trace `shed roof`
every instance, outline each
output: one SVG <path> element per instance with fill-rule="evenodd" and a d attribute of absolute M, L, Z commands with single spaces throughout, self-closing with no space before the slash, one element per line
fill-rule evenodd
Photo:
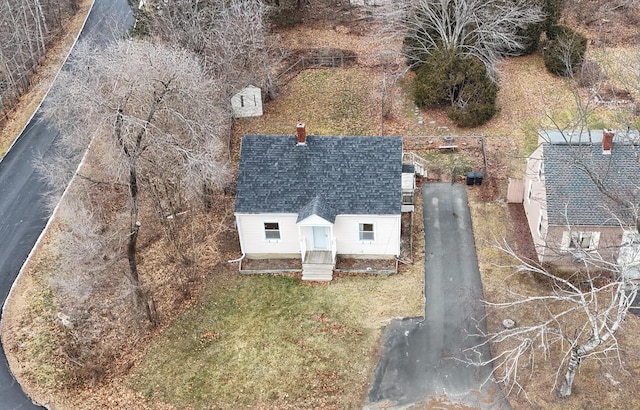
<path fill-rule="evenodd" d="M 316 214 L 326 219 L 338 214 L 373 215 L 401 214 L 402 137 L 372 137 L 350 136 L 339 137 L 307 136 L 305 145 L 297 145 L 297 136 L 285 135 L 245 135 L 242 139 L 235 208 L 235 213 L 295 213 Z"/>
<path fill-rule="evenodd" d="M 544 174 L 546 191 L 548 223 L 552 225 L 582 225 L 615 226 L 621 224 L 616 218 L 620 218 L 625 225 L 633 222 L 632 204 L 636 206 L 640 205 L 640 148 L 636 144 L 614 143 L 610 155 L 603 154 L 602 143 L 576 145 L 543 143 Z M 620 200 L 630 202 L 621 204 Z"/>

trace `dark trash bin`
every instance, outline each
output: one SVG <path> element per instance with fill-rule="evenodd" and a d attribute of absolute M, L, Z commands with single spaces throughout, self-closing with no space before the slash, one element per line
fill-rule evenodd
<path fill-rule="evenodd" d="M 474 185 L 475 179 L 475 173 L 473 172 L 468 172 L 466 178 L 466 185 L 470 186 Z"/>
<path fill-rule="evenodd" d="M 475 177 L 474 179 L 475 185 L 481 185 L 483 180 L 483 173 L 481 172 L 475 172 Z"/>

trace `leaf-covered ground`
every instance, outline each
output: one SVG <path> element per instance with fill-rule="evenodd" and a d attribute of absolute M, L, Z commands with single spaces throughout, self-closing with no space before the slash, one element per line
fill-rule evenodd
<path fill-rule="evenodd" d="M 236 237 L 229 234 L 219 235 L 204 253 L 210 255 L 199 295 L 175 305 L 160 294 L 160 310 L 165 313 L 165 324 L 144 340 L 133 341 L 103 383 L 61 388 L 64 381 L 54 367 L 55 346 L 46 343 L 54 335 L 55 306 L 46 290 L 46 253 L 41 253 L 19 284 L 4 316 L 3 340 L 13 369 L 27 391 L 54 408 L 294 408 L 309 407 L 357 408 L 361 405 L 376 358 L 376 340 L 386 322 L 394 316 L 420 315 L 422 307 L 422 234 L 418 224 L 414 243 L 416 264 L 389 278 L 342 277 L 330 285 L 311 286 L 288 277 L 242 277 L 225 261 L 239 256 Z M 505 205 L 495 199 L 504 198 L 506 176 L 521 176 L 524 157 L 536 146 L 536 131 L 548 117 L 569 118 L 573 98 L 564 81 L 546 74 L 540 55 L 507 59 L 501 66 L 500 114 L 482 128 L 460 130 L 453 126 L 442 110 L 416 111 L 410 98 L 411 73 L 398 78 L 386 99 L 393 107 L 391 116 L 381 123 L 382 83 L 403 71 L 399 67 L 384 69 L 370 60 L 343 70 L 321 69 L 304 71 L 279 90 L 278 99 L 267 103 L 264 117 L 238 121 L 233 146 L 236 160 L 240 136 L 244 133 L 292 134 L 298 121 L 306 122 L 309 133 L 327 135 L 402 135 L 406 136 L 485 135 L 494 184 L 468 188 L 486 298 L 500 298 L 507 272 L 495 266 L 505 259 L 492 245 L 495 239 L 510 234 L 511 227 Z M 512 396 L 514 408 L 622 408 L 638 407 L 633 394 L 640 365 L 634 342 L 640 332 L 636 318 L 630 318 L 620 340 L 625 348 L 622 371 L 614 362 L 586 365 L 576 378 L 576 395 L 567 401 L 558 401 L 551 391 L 554 372 L 552 364 L 541 366 L 527 384 L 528 396 Z M 324 11 L 306 7 L 292 17 L 304 23 L 279 30 L 284 45 L 293 50 L 327 46 L 350 50 L 365 56 L 397 45 L 383 44 L 367 26 L 366 21 L 355 18 L 345 4 L 318 0 L 311 3 L 332 9 L 331 19 L 322 19 Z M 429 139 L 407 138 L 405 145 L 421 148 L 445 169 L 478 163 L 479 150 L 461 149 L 457 155 L 442 154 L 427 147 Z M 171 269 L 159 243 L 148 248 L 144 261 L 158 282 L 170 279 Z M 233 226 L 227 210 L 212 217 L 218 225 Z M 592 121 L 603 124 L 611 118 L 604 110 Z"/>

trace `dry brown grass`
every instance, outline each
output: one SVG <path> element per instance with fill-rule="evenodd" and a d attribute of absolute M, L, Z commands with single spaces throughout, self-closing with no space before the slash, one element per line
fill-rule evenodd
<path fill-rule="evenodd" d="M 520 382 L 526 391 L 520 392 L 515 390 L 508 398 L 515 409 L 562 409 L 569 408 L 592 409 L 618 409 L 639 408 L 640 400 L 634 393 L 640 369 L 640 354 L 635 345 L 635 341 L 640 333 L 640 319 L 633 315 L 628 315 L 623 327 L 616 335 L 620 344 L 622 362 L 620 366 L 613 354 L 608 360 L 584 362 L 575 380 L 574 393 L 570 398 L 563 400 L 558 398 L 553 390 L 562 352 L 556 347 L 547 358 L 540 356 L 536 357 L 534 370 L 524 365 L 520 370 Z M 515 240 L 512 235 L 506 205 L 498 202 L 486 202 L 479 200 L 475 188 L 470 190 L 470 203 L 477 249 L 484 290 L 485 299 L 492 302 L 505 302 L 513 299 L 506 291 L 512 291 L 524 294 L 537 295 L 544 291 L 540 284 L 528 276 L 513 275 L 512 269 L 504 267 L 515 262 L 507 254 L 497 248 L 498 243 L 505 237 L 512 244 Z M 539 307 L 532 305 L 509 311 L 497 310 L 488 310 L 488 324 L 490 332 L 499 330 L 503 319 L 510 318 L 521 324 L 532 323 L 539 314 Z M 508 345 L 492 345 L 493 352 L 499 351 Z"/>

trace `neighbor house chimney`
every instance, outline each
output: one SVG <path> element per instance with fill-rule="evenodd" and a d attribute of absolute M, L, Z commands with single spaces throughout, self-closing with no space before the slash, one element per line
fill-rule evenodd
<path fill-rule="evenodd" d="M 306 133 L 305 124 L 301 122 L 297 124 L 297 129 L 298 145 L 306 145 Z"/>
<path fill-rule="evenodd" d="M 611 154 L 613 139 L 615 132 L 604 129 L 603 132 L 602 144 L 603 154 Z"/>

